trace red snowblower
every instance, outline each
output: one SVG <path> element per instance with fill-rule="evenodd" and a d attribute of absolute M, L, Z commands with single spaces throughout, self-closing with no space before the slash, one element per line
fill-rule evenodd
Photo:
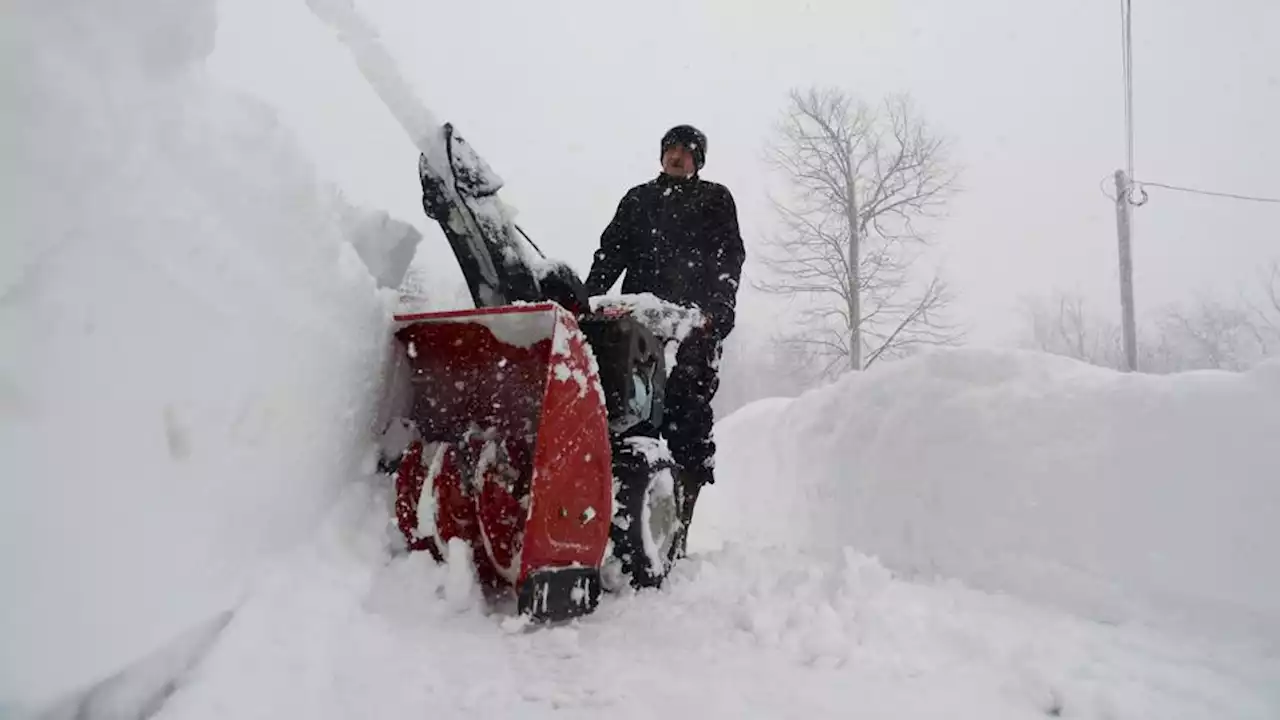
<path fill-rule="evenodd" d="M 681 339 L 702 319 L 698 309 L 666 304 L 652 297 L 588 298 L 578 275 L 562 263 L 548 261 L 513 221 L 508 208 L 496 196 L 503 183 L 448 123 L 441 124 L 416 98 L 372 28 L 348 0 L 306 0 L 315 17 L 332 27 L 369 83 L 418 150 L 424 211 L 440 225 L 457 258 L 474 302 L 474 309 L 397 316 L 390 392 L 384 405 L 383 465 L 395 476 L 397 522 L 410 551 L 427 551 L 443 563 L 470 560 L 490 598 L 514 594 L 521 614 L 535 621 L 565 620 L 594 610 L 602 589 L 657 586 L 665 579 L 684 530 L 680 521 L 683 499 L 672 475 L 674 464 L 660 435 L 666 370 Z"/>
<path fill-rule="evenodd" d="M 443 563 L 471 557 L 478 579 L 491 598 L 514 592 L 520 613 L 535 621 L 557 621 L 588 613 L 596 607 L 602 589 L 659 586 L 671 568 L 680 534 L 682 497 L 672 474 L 674 465 L 659 432 L 667 367 L 681 339 L 701 318 L 697 309 L 677 306 L 646 295 L 588 299 L 579 278 L 567 266 L 546 260 L 510 218 L 495 194 L 502 183 L 447 123 L 437 157 L 423 153 L 419 168 L 425 212 L 441 226 L 462 269 L 476 307 L 462 310 L 397 315 L 390 436 L 395 480 L 397 524 L 410 551 L 426 551 Z"/>

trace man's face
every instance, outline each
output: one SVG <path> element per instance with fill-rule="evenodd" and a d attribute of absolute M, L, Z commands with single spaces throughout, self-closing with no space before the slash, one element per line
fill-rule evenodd
<path fill-rule="evenodd" d="M 665 173 L 677 177 L 687 177 L 692 176 L 696 169 L 693 155 L 684 145 L 676 144 L 667 148 L 662 157 L 662 168 Z"/>

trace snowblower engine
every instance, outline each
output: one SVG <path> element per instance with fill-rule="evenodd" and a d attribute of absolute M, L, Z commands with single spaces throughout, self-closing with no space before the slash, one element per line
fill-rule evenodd
<path fill-rule="evenodd" d="M 666 372 L 680 341 L 702 319 L 698 310 L 667 303 L 650 295 L 588 298 L 576 273 L 563 264 L 546 260 L 514 223 L 496 194 L 503 183 L 446 123 L 439 153 L 421 155 L 419 167 L 425 213 L 437 221 L 454 251 L 475 302 L 473 309 L 397 314 L 383 446 L 395 477 L 397 522 L 409 551 L 428 551 L 438 562 L 470 562 L 490 600 L 514 593 L 521 614 L 537 622 L 563 620 L 593 611 L 603 590 L 660 585 L 671 568 L 682 526 L 672 460 L 660 433 Z"/>

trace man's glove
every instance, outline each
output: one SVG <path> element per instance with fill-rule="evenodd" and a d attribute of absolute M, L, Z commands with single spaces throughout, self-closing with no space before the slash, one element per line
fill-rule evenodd
<path fill-rule="evenodd" d="M 735 326 L 736 318 L 735 308 L 731 305 L 721 302 L 711 302 L 702 310 L 705 317 L 705 326 L 708 333 L 720 341 L 724 341 Z"/>
<path fill-rule="evenodd" d="M 560 261 L 547 260 L 551 266 L 548 272 L 540 281 L 541 294 L 545 299 L 558 303 L 576 317 L 590 312 L 589 296 L 583 283 L 570 266 Z"/>

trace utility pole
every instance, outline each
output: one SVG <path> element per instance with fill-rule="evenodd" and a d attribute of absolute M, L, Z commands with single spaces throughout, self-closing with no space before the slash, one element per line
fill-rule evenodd
<path fill-rule="evenodd" d="M 1137 356 L 1132 277 L 1131 233 L 1130 212 L 1131 208 L 1130 197 L 1131 190 L 1130 179 L 1123 169 L 1115 172 L 1116 190 L 1116 212 L 1118 235 L 1122 322 L 1124 350 L 1127 370 L 1132 372 L 1137 370 Z"/>

